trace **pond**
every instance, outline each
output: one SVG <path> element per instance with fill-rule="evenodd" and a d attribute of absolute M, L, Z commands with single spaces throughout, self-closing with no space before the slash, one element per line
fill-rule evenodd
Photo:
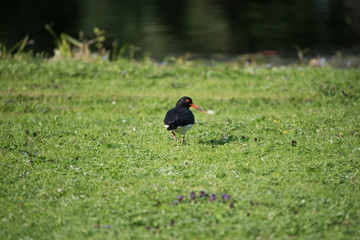
<path fill-rule="evenodd" d="M 54 40 L 44 28 L 44 24 L 52 24 L 54 30 L 58 33 L 64 32 L 77 38 L 80 31 L 84 31 L 85 37 L 90 38 L 94 37 L 93 28 L 98 27 L 106 32 L 106 47 L 110 49 L 115 40 L 119 46 L 126 44 L 133 44 L 140 47 L 140 51 L 136 53 L 139 58 L 149 53 L 152 58 L 159 59 L 169 56 L 178 56 L 185 53 L 190 53 L 194 56 L 211 58 L 218 56 L 232 57 L 240 54 L 260 52 L 288 57 L 296 57 L 296 45 L 303 49 L 308 48 L 311 55 L 315 56 L 319 54 L 333 54 L 338 51 L 354 54 L 360 53 L 360 0 L 294 0 L 290 1 L 280 0 L 188 0 L 176 1 L 154 0 L 63 0 L 41 1 L 12 0 L 2 2 L 0 18 L 0 42 L 10 47 L 23 38 L 27 33 L 34 42 L 33 49 L 37 52 L 46 52 L 52 54 L 54 46 Z"/>

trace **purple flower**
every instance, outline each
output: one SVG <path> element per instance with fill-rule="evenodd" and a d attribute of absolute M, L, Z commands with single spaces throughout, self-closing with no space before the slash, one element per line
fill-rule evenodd
<path fill-rule="evenodd" d="M 175 200 L 172 204 L 173 206 L 177 206 L 178 204 L 177 200 L 176 202 Z"/>
<path fill-rule="evenodd" d="M 178 197 L 177 195 L 177 199 L 179 200 L 180 203 L 184 198 L 184 196 L 183 195 L 179 195 Z"/>
<path fill-rule="evenodd" d="M 175 222 L 173 218 L 172 220 L 171 218 L 170 225 L 173 226 Z"/>
<path fill-rule="evenodd" d="M 145 228 L 148 232 L 150 230 L 150 226 L 146 226 Z"/>
<path fill-rule="evenodd" d="M 193 190 L 190 194 L 190 201 L 195 200 L 195 195 L 196 195 L 194 191 Z"/>
<path fill-rule="evenodd" d="M 203 189 L 200 193 L 200 197 L 207 197 L 208 195 Z"/>
<path fill-rule="evenodd" d="M 217 196 L 215 195 L 217 194 L 211 194 L 210 198 L 209 199 L 210 202 L 216 201 Z"/>
<path fill-rule="evenodd" d="M 229 208 L 234 208 L 234 207 L 233 203 L 229 203 Z"/>
<path fill-rule="evenodd" d="M 231 196 L 226 194 L 222 194 L 222 199 L 224 200 L 228 200 L 232 197 Z"/>

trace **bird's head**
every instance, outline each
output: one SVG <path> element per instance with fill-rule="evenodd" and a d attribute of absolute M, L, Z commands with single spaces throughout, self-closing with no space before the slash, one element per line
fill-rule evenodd
<path fill-rule="evenodd" d="M 193 103 L 191 98 L 186 96 L 183 97 L 177 102 L 176 107 L 184 107 L 188 108 L 192 107 L 204 113 L 206 113 L 206 111 L 205 111 L 194 104 Z"/>

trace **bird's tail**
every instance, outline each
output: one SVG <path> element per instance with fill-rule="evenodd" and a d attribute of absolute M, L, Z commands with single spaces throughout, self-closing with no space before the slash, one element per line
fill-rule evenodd
<path fill-rule="evenodd" d="M 176 129 L 177 127 L 173 125 L 168 125 L 167 128 L 168 131 Z"/>

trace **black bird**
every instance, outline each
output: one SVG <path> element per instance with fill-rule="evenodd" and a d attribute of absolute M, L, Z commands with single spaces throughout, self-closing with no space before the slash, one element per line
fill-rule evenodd
<path fill-rule="evenodd" d="M 188 108 L 192 107 L 205 113 L 207 112 L 203 110 L 192 103 L 192 99 L 190 97 L 184 96 L 177 102 L 176 107 L 168 111 L 166 115 L 164 120 L 164 124 L 167 130 L 171 132 L 173 137 L 176 142 L 177 140 L 176 136 L 174 132 L 183 134 L 182 135 L 181 142 L 181 144 L 183 144 L 186 132 L 188 130 L 194 125 L 195 119 L 193 113 Z"/>

